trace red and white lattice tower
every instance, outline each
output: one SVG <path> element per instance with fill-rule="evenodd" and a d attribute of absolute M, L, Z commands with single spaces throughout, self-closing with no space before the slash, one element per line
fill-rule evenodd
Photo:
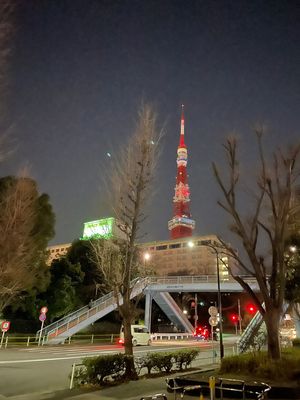
<path fill-rule="evenodd" d="M 177 151 L 177 173 L 175 191 L 175 196 L 173 197 L 174 211 L 174 216 L 168 223 L 168 227 L 170 231 L 171 239 L 177 239 L 191 236 L 192 232 L 195 227 L 195 221 L 191 219 L 189 204 L 190 204 L 190 192 L 188 183 L 186 167 L 187 165 L 187 148 L 184 139 L 184 108 L 182 104 L 181 124 L 180 139 Z"/>

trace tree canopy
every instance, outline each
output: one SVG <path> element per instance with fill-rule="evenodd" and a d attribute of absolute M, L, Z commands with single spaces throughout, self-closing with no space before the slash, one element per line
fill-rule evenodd
<path fill-rule="evenodd" d="M 7 306 L 18 299 L 22 299 L 32 291 L 40 290 L 47 287 L 48 268 L 46 264 L 47 256 L 47 246 L 48 242 L 54 235 L 54 229 L 55 217 L 49 199 L 48 195 L 44 194 L 39 195 L 35 181 L 31 178 L 24 176 L 16 177 L 8 176 L 0 179 L 0 273 L 0 313 Z"/>

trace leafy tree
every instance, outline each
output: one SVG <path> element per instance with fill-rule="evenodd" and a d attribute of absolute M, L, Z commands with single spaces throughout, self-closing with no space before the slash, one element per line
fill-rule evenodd
<path fill-rule="evenodd" d="M 0 312 L 19 298 L 23 299 L 30 291 L 40 290 L 43 284 L 46 286 L 47 282 L 47 273 L 48 269 L 46 265 L 47 252 L 46 249 L 47 244 L 54 234 L 54 215 L 47 195 L 39 195 L 35 181 L 25 176 L 17 177 L 7 177 L 0 179 L 0 273 Z"/>
<path fill-rule="evenodd" d="M 48 309 L 48 315 L 51 321 L 69 313 L 75 309 L 79 304 L 78 298 L 76 292 L 84 277 L 84 273 L 82 272 L 80 264 L 72 264 L 67 258 L 63 257 L 53 261 L 50 269 L 51 277 L 49 286 L 46 292 L 39 296 L 40 306 L 47 305 Z"/>
<path fill-rule="evenodd" d="M 104 292 L 103 282 L 101 274 L 99 270 L 95 264 L 91 259 L 92 249 L 91 242 L 86 240 L 77 240 L 73 242 L 66 256 L 67 258 L 72 264 L 79 263 L 84 274 L 84 278 L 81 285 L 77 289 L 77 295 L 81 300 L 82 304 L 87 304 L 90 300 L 101 296 Z"/>
<path fill-rule="evenodd" d="M 258 140 L 258 144 L 260 164 L 260 172 L 256 182 L 255 195 L 251 202 L 252 210 L 246 214 L 243 207 L 244 203 L 239 204 L 238 197 L 239 186 L 241 182 L 240 169 L 237 154 L 237 142 L 235 138 L 228 139 L 224 145 L 228 163 L 228 180 L 221 176 L 220 171 L 217 166 L 213 164 L 214 175 L 222 194 L 223 200 L 217 203 L 228 213 L 232 222 L 230 228 L 238 238 L 244 250 L 238 253 L 227 243 L 221 241 L 228 254 L 237 260 L 242 274 L 238 275 L 231 272 L 234 277 L 252 298 L 266 323 L 268 343 L 268 356 L 274 359 L 280 358 L 279 325 L 282 316 L 287 273 L 287 265 L 285 257 L 285 243 L 288 233 L 288 223 L 295 210 L 292 203 L 293 196 L 299 177 L 299 161 L 300 145 L 294 147 L 285 152 L 279 150 L 273 154 L 273 161 L 271 165 L 267 165 L 262 145 L 262 130 L 256 132 Z M 257 295 L 242 277 L 242 275 L 248 275 L 255 277 L 265 306 L 263 308 Z M 267 249 L 263 254 L 262 248 Z"/>

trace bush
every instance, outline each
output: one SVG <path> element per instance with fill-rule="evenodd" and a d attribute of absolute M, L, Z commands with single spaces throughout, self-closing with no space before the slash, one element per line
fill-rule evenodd
<path fill-rule="evenodd" d="M 195 359 L 198 355 L 200 351 L 195 349 L 190 349 L 192 350 L 184 350 L 176 351 L 174 354 L 174 360 L 176 364 L 176 367 L 180 370 L 184 369 L 183 368 L 187 369 Z"/>
<path fill-rule="evenodd" d="M 129 357 L 125 355 L 120 353 L 118 354 L 114 354 L 101 356 L 93 358 L 85 359 L 82 361 L 83 367 L 77 370 L 74 377 L 74 381 L 76 386 L 84 384 L 91 384 L 93 385 L 98 384 L 103 385 L 110 380 L 115 381 L 121 380 L 125 373 L 126 367 L 126 359 Z"/>
<path fill-rule="evenodd" d="M 136 366 L 139 373 L 143 368 L 147 368 L 147 373 L 150 375 L 152 370 L 156 370 L 160 372 L 170 372 L 174 366 L 180 370 L 188 368 L 192 362 L 197 356 L 199 354 L 199 350 L 193 349 L 188 349 L 184 350 L 170 352 L 155 352 L 147 353 L 146 356 L 136 358 L 135 361 Z"/>
<path fill-rule="evenodd" d="M 141 370 L 146 367 L 148 375 L 149 373 L 150 375 L 153 368 L 154 370 L 156 359 L 155 354 L 158 354 L 156 353 L 147 353 L 146 356 L 142 357 L 139 357 L 135 358 L 135 363 L 138 374 L 140 374 Z"/>
<path fill-rule="evenodd" d="M 173 353 L 171 352 L 161 352 L 157 353 L 148 353 L 148 354 L 151 359 L 153 363 L 154 369 L 155 369 L 161 372 L 165 372 L 169 373 L 171 370 L 173 366 Z"/>
<path fill-rule="evenodd" d="M 300 338 L 294 338 L 292 342 L 293 346 L 297 347 L 300 346 Z"/>
<path fill-rule="evenodd" d="M 120 353 L 118 354 L 114 354 L 85 359 L 82 362 L 83 366 L 76 370 L 74 378 L 74 385 L 79 386 L 84 384 L 99 385 L 104 385 L 110 382 L 120 381 L 125 378 L 126 363 L 130 357 Z M 150 374 L 154 370 L 164 373 L 169 373 L 174 366 L 178 369 L 186 369 L 197 356 L 199 354 L 199 350 L 193 349 L 187 349 L 171 352 L 152 352 L 148 353 L 143 357 L 139 357 L 135 358 L 135 366 L 139 374 L 143 368 L 147 368 L 147 373 Z"/>
<path fill-rule="evenodd" d="M 271 360 L 264 351 L 255 354 L 251 353 L 239 355 L 237 356 L 227 357 L 223 359 L 221 364 L 220 373 L 230 373 L 250 376 L 252 380 L 257 378 L 264 379 L 271 381 L 282 381 L 299 379 L 300 373 L 300 353 L 285 351 L 280 360 Z"/>

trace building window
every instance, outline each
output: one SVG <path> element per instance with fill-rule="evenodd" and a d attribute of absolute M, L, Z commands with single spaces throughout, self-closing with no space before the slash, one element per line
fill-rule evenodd
<path fill-rule="evenodd" d="M 169 249 L 174 249 L 182 247 L 181 246 L 181 244 L 179 243 L 175 243 L 177 244 L 171 244 L 169 245 Z"/>
<path fill-rule="evenodd" d="M 202 240 L 197 242 L 198 246 L 202 246 L 209 245 L 211 244 L 211 240 Z"/>
<path fill-rule="evenodd" d="M 167 245 L 159 245 L 161 246 L 157 246 L 156 249 L 157 250 L 166 250 L 167 249 Z"/>

